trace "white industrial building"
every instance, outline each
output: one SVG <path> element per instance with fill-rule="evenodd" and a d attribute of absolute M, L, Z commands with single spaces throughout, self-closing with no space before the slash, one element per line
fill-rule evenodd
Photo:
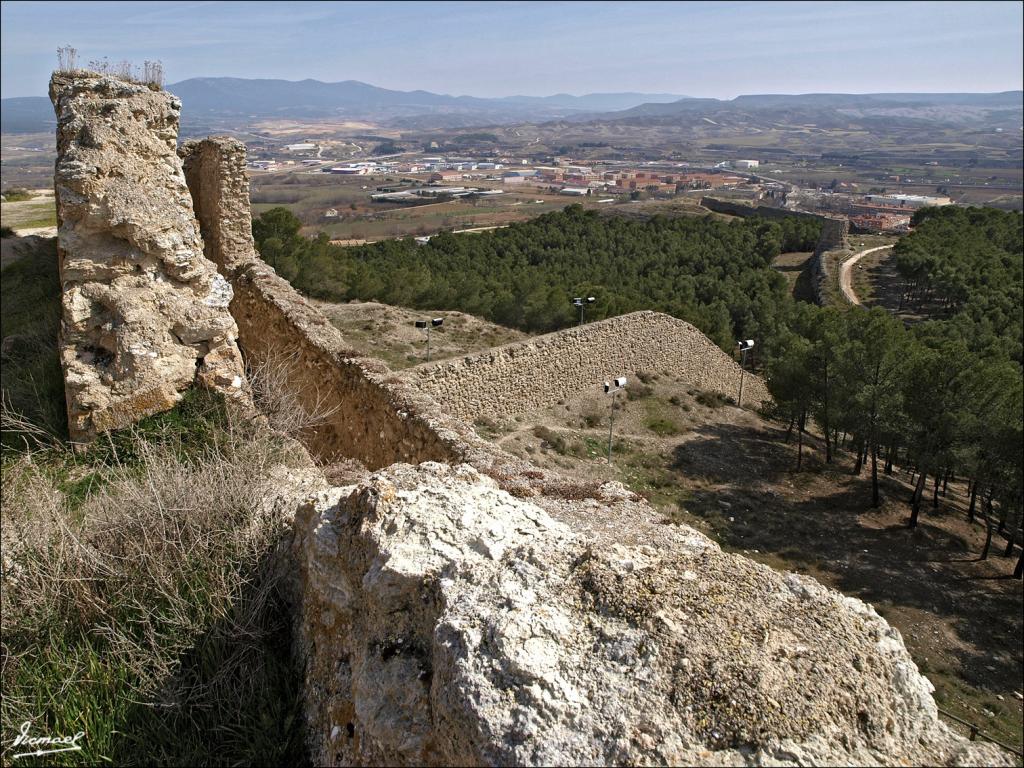
<path fill-rule="evenodd" d="M 590 193 L 588 188 L 572 187 L 566 187 L 559 191 L 559 194 L 573 196 L 585 196 Z"/>
<path fill-rule="evenodd" d="M 759 168 L 759 160 L 741 159 L 733 161 L 733 167 L 736 169 L 742 169 L 747 170 Z"/>
<path fill-rule="evenodd" d="M 944 197 L 904 194 L 893 194 L 881 195 L 865 195 L 865 200 L 874 205 L 882 205 L 914 209 L 930 206 L 943 206 L 951 204 L 952 200 L 948 197 Z"/>

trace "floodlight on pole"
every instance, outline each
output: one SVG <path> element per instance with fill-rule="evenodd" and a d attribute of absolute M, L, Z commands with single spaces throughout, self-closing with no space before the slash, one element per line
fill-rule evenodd
<path fill-rule="evenodd" d="M 605 394 L 611 395 L 610 408 L 609 431 L 608 446 L 608 462 L 610 466 L 612 462 L 612 435 L 614 415 L 615 396 L 626 387 L 627 381 L 626 377 L 617 377 L 610 382 L 606 380 L 603 385 Z"/>
<path fill-rule="evenodd" d="M 426 335 L 426 361 L 430 361 L 430 331 L 432 327 L 435 328 L 440 327 L 443 323 L 444 318 L 434 318 L 430 320 L 418 320 L 414 321 L 414 326 L 418 329 L 424 330 Z"/>
<path fill-rule="evenodd" d="M 592 295 L 587 297 L 575 297 L 571 300 L 573 305 L 579 308 L 580 312 L 580 318 L 579 325 L 583 325 L 584 313 L 584 307 L 588 304 L 593 304 L 596 300 Z"/>
<path fill-rule="evenodd" d="M 738 340 L 737 342 L 740 353 L 740 363 L 741 371 L 739 391 L 737 406 L 742 408 L 742 399 L 744 379 L 744 367 L 747 352 L 751 350 L 755 345 L 755 341 L 751 338 L 746 340 Z"/>

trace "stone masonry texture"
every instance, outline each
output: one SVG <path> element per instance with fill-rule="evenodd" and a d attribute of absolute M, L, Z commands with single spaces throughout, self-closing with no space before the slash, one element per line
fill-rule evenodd
<path fill-rule="evenodd" d="M 398 461 L 451 460 L 456 454 L 455 449 L 441 440 L 425 415 L 436 408 L 413 408 L 402 387 L 389 386 L 390 369 L 375 360 L 359 358 L 329 321 L 256 255 L 252 237 L 248 182 L 245 169 L 245 146 L 230 137 L 213 137 L 186 143 L 181 149 L 186 177 L 206 245 L 206 253 L 232 286 L 234 295 L 229 307 L 239 327 L 239 343 L 250 364 L 268 361 L 281 367 L 290 390 L 310 413 L 323 413 L 322 422 L 311 427 L 302 439 L 310 451 L 324 460 L 354 458 L 373 469 Z"/>
<path fill-rule="evenodd" d="M 739 398 L 740 366 L 692 325 L 659 312 L 640 311 L 457 358 L 422 364 L 403 372 L 403 377 L 430 395 L 450 414 L 471 422 L 478 417 L 506 417 L 542 409 L 590 389 L 600 388 L 604 381 L 624 375 L 636 385 L 636 372 L 667 372 L 703 389 Z M 743 374 L 743 405 L 755 407 L 771 398 L 763 381 L 749 372 Z"/>
<path fill-rule="evenodd" d="M 227 307 L 233 294 L 229 284 L 206 258 L 176 148 L 180 103 L 172 94 L 113 78 L 86 73 L 54 74 L 49 89 L 58 120 L 55 182 L 62 303 L 60 354 L 64 373 L 70 437 L 85 443 L 101 432 L 125 427 L 145 416 L 171 408 L 188 388 L 197 383 L 245 399 L 242 359 L 235 343 L 237 328 Z"/>
<path fill-rule="evenodd" d="M 469 467 L 425 463 L 417 467 L 396 464 L 351 487 L 330 489 L 299 507 L 293 549 L 301 580 L 300 656 L 306 660 L 305 709 L 311 760 L 318 765 L 1010 765 L 1009 754 L 955 735 L 939 720 L 929 681 L 918 672 L 899 635 L 867 604 L 825 588 L 809 577 L 781 573 L 739 555 L 725 553 L 711 540 L 687 526 L 657 524 L 641 544 L 599 542 L 556 519 L 531 500 L 516 499 Z M 631 501 L 609 485 L 604 494 L 580 507 L 590 518 L 623 528 Z"/>

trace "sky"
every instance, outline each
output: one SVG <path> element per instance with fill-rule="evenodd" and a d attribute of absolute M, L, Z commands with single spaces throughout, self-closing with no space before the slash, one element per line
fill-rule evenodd
<path fill-rule="evenodd" d="M 724 98 L 750 93 L 985 92 L 1022 89 L 1024 6 L 1021 2 L 169 2 L 35 2 L 7 0 L 0 4 L 0 79 L 3 97 L 44 96 L 58 46 L 71 44 L 79 51 L 79 60 L 161 60 L 170 83 L 194 77 L 220 76 L 338 81 L 352 79 L 399 90 L 421 89 L 455 95 L 493 96 L 630 91 Z"/>

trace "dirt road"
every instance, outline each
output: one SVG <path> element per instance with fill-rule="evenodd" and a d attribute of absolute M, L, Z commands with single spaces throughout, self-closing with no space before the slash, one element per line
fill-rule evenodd
<path fill-rule="evenodd" d="M 855 305 L 860 305 L 861 303 L 852 288 L 852 276 L 851 269 L 859 259 L 869 254 L 892 247 L 891 245 L 884 245 L 863 250 L 855 254 L 842 263 L 840 269 L 840 288 L 846 300 Z"/>

